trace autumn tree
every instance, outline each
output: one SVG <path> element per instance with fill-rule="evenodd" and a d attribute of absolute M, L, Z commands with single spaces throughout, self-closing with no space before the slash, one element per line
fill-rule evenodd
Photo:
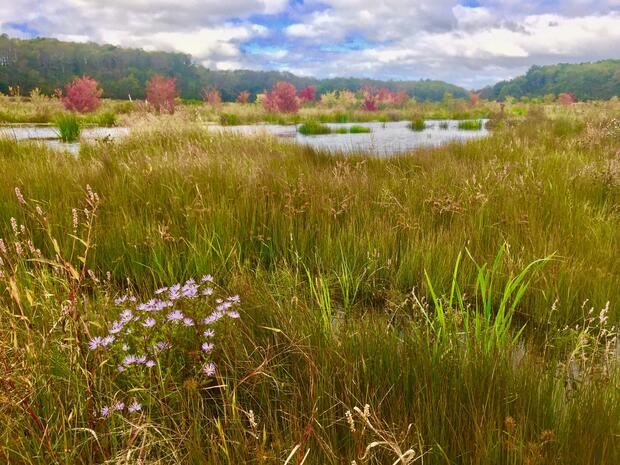
<path fill-rule="evenodd" d="M 94 79 L 88 76 L 84 76 L 66 84 L 64 95 L 59 94 L 62 102 L 66 109 L 72 111 L 76 111 L 80 113 L 87 113 L 96 110 L 100 105 L 103 92 L 99 87 L 98 82 Z"/>
<path fill-rule="evenodd" d="M 219 90 L 215 89 L 203 89 L 203 98 L 206 103 L 213 107 L 218 108 L 222 105 L 222 99 Z"/>
<path fill-rule="evenodd" d="M 238 95 L 236 100 L 237 100 L 238 103 L 243 104 L 247 104 L 249 101 L 250 93 L 247 91 L 241 91 Z"/>
<path fill-rule="evenodd" d="M 266 93 L 265 97 L 263 100 L 263 106 L 267 111 L 272 112 L 295 113 L 299 110 L 299 101 L 296 89 L 291 83 L 284 81 L 280 81 L 275 84 L 270 92 Z"/>
<path fill-rule="evenodd" d="M 176 78 L 167 78 L 160 75 L 153 75 L 146 85 L 146 92 L 147 102 L 154 107 L 157 112 L 165 112 L 174 113 L 175 99 L 177 95 L 176 84 Z"/>
<path fill-rule="evenodd" d="M 316 100 L 316 87 L 314 86 L 310 85 L 301 90 L 298 95 L 299 99 L 302 104 L 306 103 L 313 102 Z"/>

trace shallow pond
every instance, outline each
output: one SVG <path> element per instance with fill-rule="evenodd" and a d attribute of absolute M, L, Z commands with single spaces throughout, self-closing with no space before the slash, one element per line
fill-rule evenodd
<path fill-rule="evenodd" d="M 327 124 L 332 130 L 347 129 L 353 126 L 361 126 L 371 129 L 369 133 L 346 134 L 306 135 L 299 134 L 297 125 L 273 125 L 267 124 L 231 126 L 208 125 L 209 130 L 230 132 L 251 135 L 267 133 L 283 139 L 290 140 L 319 149 L 331 151 L 372 153 L 381 156 L 387 156 L 405 152 L 424 146 L 437 146 L 456 141 L 465 141 L 487 136 L 490 132 L 484 128 L 480 130 L 458 130 L 459 121 L 433 120 L 426 120 L 426 128 L 422 131 L 410 130 L 408 121 L 382 123 L 378 122 L 362 123 Z M 50 146 L 75 154 L 79 153 L 80 142 L 66 143 L 60 141 L 57 129 L 51 126 L 34 126 L 0 126 L 0 137 L 7 137 L 17 140 L 37 140 Z M 95 127 L 82 129 L 80 141 L 92 141 L 102 139 L 117 139 L 130 133 L 129 128 L 120 127 L 106 128 Z"/>
<path fill-rule="evenodd" d="M 382 123 L 378 122 L 364 123 L 325 124 L 334 130 L 359 126 L 370 128 L 371 133 L 349 134 L 302 135 L 297 132 L 298 125 L 269 125 L 209 126 L 214 130 L 236 132 L 244 134 L 255 134 L 266 133 L 275 135 L 282 138 L 292 139 L 301 144 L 309 145 L 318 149 L 333 151 L 356 152 L 368 152 L 382 156 L 386 156 L 405 152 L 423 146 L 437 146 L 456 141 L 465 141 L 487 136 L 490 132 L 484 127 L 487 120 L 483 120 L 483 128 L 479 130 L 464 130 L 458 129 L 459 121 L 433 120 L 426 120 L 426 128 L 422 131 L 414 131 L 409 128 L 410 121 L 406 121 Z"/>
<path fill-rule="evenodd" d="M 6 137 L 20 141 L 29 140 L 40 141 L 54 148 L 62 149 L 75 154 L 79 153 L 80 142 L 65 143 L 60 140 L 58 131 L 54 126 L 40 125 L 38 126 L 0 126 L 0 137 Z M 80 140 L 92 141 L 100 139 L 115 139 L 129 134 L 129 128 L 115 127 L 108 128 L 100 127 L 94 127 L 90 128 L 83 128 L 80 136 Z"/>

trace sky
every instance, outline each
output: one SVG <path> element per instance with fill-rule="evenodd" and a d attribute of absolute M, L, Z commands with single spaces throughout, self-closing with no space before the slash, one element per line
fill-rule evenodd
<path fill-rule="evenodd" d="M 48 37 L 81 42 L 90 41 L 151 50 L 177 51 L 191 54 L 195 61 L 213 69 L 281 70 L 314 77 L 367 77 L 383 79 L 438 79 L 475 89 L 522 74 L 531 66 L 567 62 L 581 62 L 620 57 L 620 0 L 250 0 L 0 0 L 0 32 L 17 38 Z"/>

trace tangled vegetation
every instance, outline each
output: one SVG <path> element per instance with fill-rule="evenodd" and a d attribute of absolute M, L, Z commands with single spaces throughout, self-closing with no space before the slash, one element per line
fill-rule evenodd
<path fill-rule="evenodd" d="M 0 462 L 15 464 L 184 463 L 413 464 L 611 464 L 620 462 L 620 378 L 617 355 L 618 293 L 620 286 L 620 122 L 611 116 L 613 108 L 600 103 L 562 108 L 528 107 L 524 116 L 498 111 L 489 138 L 420 149 L 391 159 L 323 153 L 268 137 L 209 132 L 191 108 L 148 119 L 123 140 L 84 144 L 76 158 L 32 142 L 0 141 L 0 439 Z"/>

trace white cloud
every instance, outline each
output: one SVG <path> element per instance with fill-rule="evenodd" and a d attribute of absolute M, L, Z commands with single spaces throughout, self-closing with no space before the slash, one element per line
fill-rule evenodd
<path fill-rule="evenodd" d="M 263 26 L 248 22 L 247 18 L 255 14 L 273 14 L 281 12 L 287 5 L 287 0 L 185 0 L 181 1 L 165 0 L 17 0 L 10 6 L 0 6 L 0 32 L 6 32 L 13 36 L 20 32 L 18 28 L 6 24 L 25 24 L 42 35 L 79 42 L 90 41 L 155 50 L 177 51 L 191 54 L 198 61 L 215 66 L 231 66 L 233 62 L 242 66 L 242 60 L 230 61 L 241 56 L 240 45 L 248 40 L 266 35 L 269 31 Z M 230 22 L 230 18 L 235 18 L 235 23 Z"/>
<path fill-rule="evenodd" d="M 227 69 L 246 67 L 285 69 L 301 74 L 324 76 L 356 75 L 383 78 L 435 78 L 476 87 L 519 74 L 533 64 L 585 61 L 607 58 L 620 58 L 620 0 L 478 0 L 475 7 L 462 5 L 462 0 L 307 0 L 301 4 L 280 0 L 22 0 L 0 0 L 0 31 L 27 38 L 29 30 L 66 40 L 103 42 L 152 50 L 165 50 L 189 53 L 199 62 L 214 68 Z M 286 12 L 295 21 L 281 31 L 278 26 L 266 26 L 252 23 L 253 15 L 273 15 Z M 246 54 L 242 47 L 258 39 L 266 40 Z"/>

